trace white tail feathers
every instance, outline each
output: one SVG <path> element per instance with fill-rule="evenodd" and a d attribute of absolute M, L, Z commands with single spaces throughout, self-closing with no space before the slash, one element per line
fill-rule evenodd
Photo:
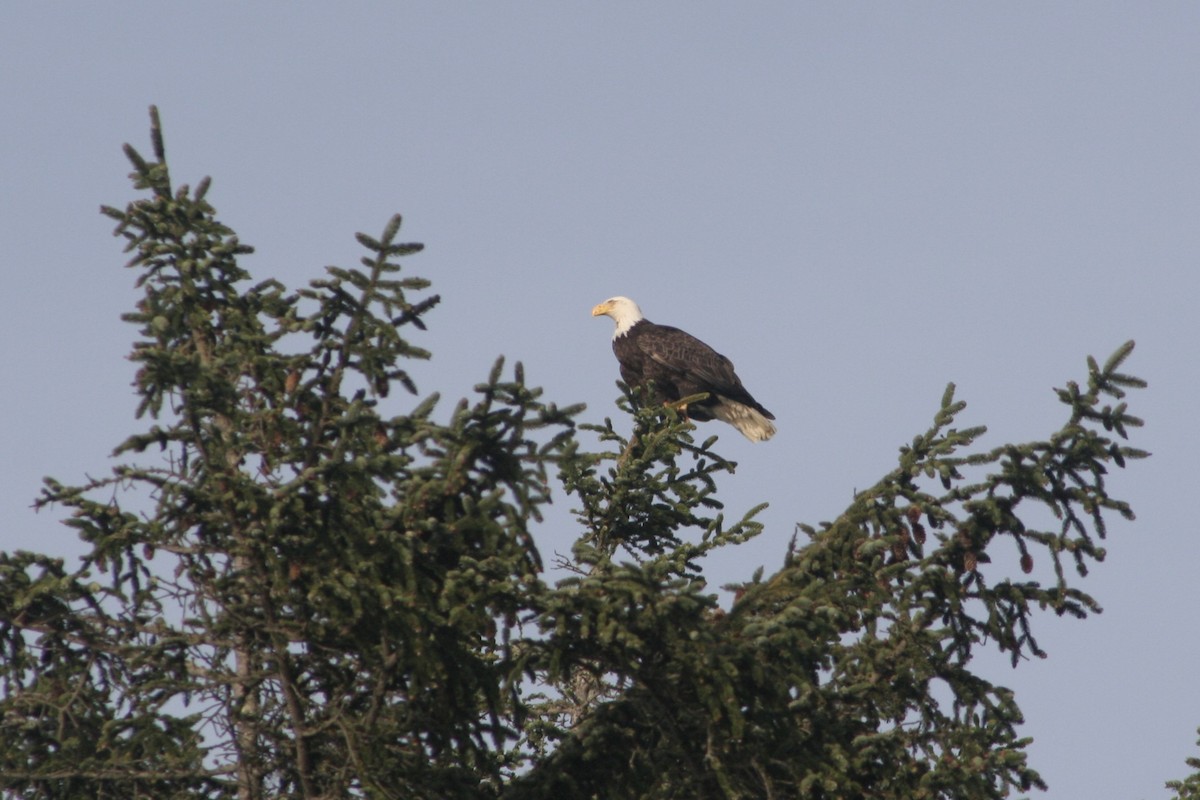
<path fill-rule="evenodd" d="M 717 405 L 709 409 L 714 417 L 735 427 L 748 439 L 755 442 L 768 440 L 777 432 L 773 423 L 756 410 L 741 403 L 722 397 Z"/>

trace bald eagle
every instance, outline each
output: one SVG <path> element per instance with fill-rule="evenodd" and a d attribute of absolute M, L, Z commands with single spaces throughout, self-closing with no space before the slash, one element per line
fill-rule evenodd
<path fill-rule="evenodd" d="M 620 366 L 621 377 L 630 387 L 643 387 L 651 382 L 656 399 L 669 404 L 699 393 L 708 393 L 707 398 L 686 408 L 688 417 L 699 422 L 718 419 L 731 424 L 752 441 L 767 441 L 776 431 L 773 415 L 750 395 L 736 374 L 732 362 L 698 339 L 677 328 L 653 323 L 645 319 L 638 305 L 628 297 L 616 296 L 596 305 L 591 312 L 593 316 L 607 315 L 616 322 L 612 345 Z"/>

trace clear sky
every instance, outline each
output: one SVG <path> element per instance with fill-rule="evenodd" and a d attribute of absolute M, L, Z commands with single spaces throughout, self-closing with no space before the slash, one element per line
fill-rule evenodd
<path fill-rule="evenodd" d="M 589 318 L 591 305 L 615 293 L 635 297 L 651 320 L 683 326 L 732 358 L 749 389 L 778 416 L 779 436 L 757 445 L 722 427 L 719 450 L 740 463 L 721 491 L 731 515 L 768 500 L 763 537 L 711 563 L 714 586 L 778 564 L 795 522 L 829 519 L 895 463 L 896 449 L 928 426 L 947 381 L 970 403 L 961 424 L 988 424 L 984 446 L 1047 436 L 1065 416 L 1052 391 L 1132 337 L 1139 345 L 1127 368 L 1152 382 L 1130 405 L 1148 421 L 1133 442 L 1156 455 L 1110 477 L 1113 493 L 1134 503 L 1138 521 L 1111 525 L 1107 559 L 1083 584 L 1106 609 L 1086 622 L 1040 619 L 1037 630 L 1050 658 L 1009 668 L 1003 658 L 982 658 L 981 670 L 1018 691 L 1035 764 L 1057 798 L 1165 798 L 1164 780 L 1184 776 L 1200 719 L 1200 591 L 1197 523 L 1200 246 L 1200 5 L 1185 2 L 837 3 L 74 3 L 5 3 L 0 10 L 0 400 L 0 547 L 74 553 L 80 545 L 52 512 L 29 510 L 44 474 L 74 483 L 109 469 L 111 448 L 135 428 L 127 353 L 134 329 L 118 320 L 136 298 L 121 246 L 97 207 L 131 200 L 123 141 L 149 152 L 147 106 L 160 106 L 175 180 L 215 179 L 208 199 L 257 254 L 243 262 L 257 276 L 300 286 L 330 264 L 357 264 L 356 230 L 377 235 L 392 212 L 405 214 L 404 236 L 429 248 L 407 262 L 444 297 L 420 343 L 436 355 L 413 371 L 422 392 L 443 391 L 446 412 L 502 354 L 525 363 L 528 378 L 558 403 L 588 402 L 587 421 L 616 414 L 610 320 Z M 539 535 L 546 554 L 566 549 L 575 532 L 564 497 Z"/>

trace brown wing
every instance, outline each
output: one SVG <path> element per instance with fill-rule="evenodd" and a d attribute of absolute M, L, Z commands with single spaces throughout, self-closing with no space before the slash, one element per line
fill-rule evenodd
<path fill-rule="evenodd" d="M 755 400 L 744 387 L 736 374 L 731 361 L 697 338 L 677 328 L 651 324 L 636 340 L 636 345 L 642 354 L 671 375 L 681 396 L 701 392 L 710 392 L 753 407 L 769 418 L 774 417 Z"/>

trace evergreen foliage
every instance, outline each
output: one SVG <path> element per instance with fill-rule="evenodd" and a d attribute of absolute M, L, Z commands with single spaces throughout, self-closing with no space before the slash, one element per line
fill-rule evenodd
<path fill-rule="evenodd" d="M 1167 782 L 1166 786 L 1174 792 L 1174 800 L 1200 800 L 1200 757 L 1189 757 L 1186 762 L 1188 767 L 1192 768 L 1193 772 L 1184 780 Z"/>
<path fill-rule="evenodd" d="M 434 418 L 438 395 L 421 396 L 405 366 L 430 355 L 404 336 L 422 329 L 439 298 L 400 265 L 422 246 L 398 242 L 399 216 L 376 238 L 360 235 L 361 268 L 337 269 L 295 292 L 272 280 L 251 285 L 240 260 L 251 252 L 214 214 L 205 179 L 195 189 L 171 184 L 156 111 L 152 112 L 153 161 L 126 147 L 142 197 L 122 209 L 104 208 L 126 241 L 143 295 L 135 313 L 138 409 L 148 426 L 116 448 L 125 463 L 79 487 L 48 480 L 39 504 L 69 509 L 68 523 L 91 548 L 78 565 L 27 552 L 0 553 L 0 789 L 14 798 L 277 798 L 998 798 L 1044 786 L 1026 758 L 1016 698 L 970 668 L 978 648 L 995 645 L 1014 660 L 1042 655 L 1032 626 L 1038 610 L 1083 617 L 1099 608 L 1077 583 L 1103 554 L 1107 518 L 1134 514 L 1107 491 L 1107 471 L 1146 454 L 1123 443 L 1140 421 L 1126 411 L 1125 392 L 1144 383 L 1121 371 L 1132 342 L 1059 392 L 1067 422 L 1045 440 L 976 451 L 982 429 L 953 427 L 963 406 L 949 386 L 929 430 L 901 450 L 898 467 L 864 492 L 832 523 L 800 527 L 782 566 L 734 587 L 734 602 L 723 608 L 702 575 L 706 556 L 759 534 L 758 507 L 730 522 L 718 498 L 718 479 L 734 468 L 674 410 L 619 401 L 635 427 L 627 439 L 612 424 L 576 426 L 580 406 L 557 408 L 501 361 L 443 423 Z M 571 498 L 581 533 L 551 584 L 531 534 L 550 498 L 553 477 Z M 597 452 L 584 451 L 577 426 L 600 443 Z M 388 398 L 397 385 L 413 399 Z"/>

